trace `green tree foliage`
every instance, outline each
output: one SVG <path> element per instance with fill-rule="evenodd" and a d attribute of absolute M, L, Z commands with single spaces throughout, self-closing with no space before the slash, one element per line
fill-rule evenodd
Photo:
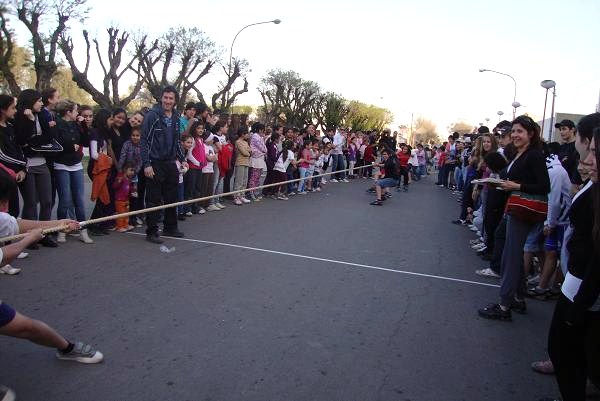
<path fill-rule="evenodd" d="M 10 57 L 7 61 L 8 72 L 13 78 L 7 79 L 4 74 L 0 71 L 0 90 L 4 93 L 10 93 L 14 96 L 17 96 L 20 92 L 21 88 L 34 88 L 36 79 L 35 77 L 35 73 L 32 68 L 32 55 L 26 48 L 15 45 L 13 45 Z M 11 85 L 10 79 L 14 79 L 14 81 Z"/>
<path fill-rule="evenodd" d="M 51 86 L 57 89 L 61 98 L 64 99 L 68 99 L 76 103 L 80 104 L 93 105 L 94 103 L 90 95 L 76 85 L 72 78 L 72 71 L 67 67 L 63 66 L 59 66 L 51 81 Z"/>
<path fill-rule="evenodd" d="M 355 130 L 360 131 L 365 131 L 370 130 L 381 131 L 393 121 L 393 114 L 388 110 L 384 108 L 364 103 L 359 101 L 353 100 L 348 103 L 348 112 L 344 122 L 345 125 L 350 127 Z"/>
<path fill-rule="evenodd" d="M 249 115 L 253 113 L 255 108 L 253 106 L 249 105 L 235 105 L 231 107 L 231 114 L 237 114 L 241 115 L 244 114 Z"/>
<path fill-rule="evenodd" d="M 262 78 L 258 89 L 263 100 L 263 106 L 261 106 L 259 115 L 269 124 L 276 123 L 283 123 L 287 125 L 299 126 L 314 122 L 314 107 L 313 103 L 317 100 L 320 93 L 320 87 L 316 82 L 305 80 L 297 73 L 293 71 L 271 70 Z"/>

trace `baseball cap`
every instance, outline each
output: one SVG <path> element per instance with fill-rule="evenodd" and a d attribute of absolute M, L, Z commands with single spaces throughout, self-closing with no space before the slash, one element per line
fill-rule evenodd
<path fill-rule="evenodd" d="M 567 127 L 567 128 L 571 129 L 575 129 L 576 127 L 573 121 L 567 119 L 565 119 L 560 122 L 560 123 L 555 124 L 555 128 Z"/>

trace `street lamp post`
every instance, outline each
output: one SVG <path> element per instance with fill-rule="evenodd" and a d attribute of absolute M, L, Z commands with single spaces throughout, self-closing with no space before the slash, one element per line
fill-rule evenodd
<path fill-rule="evenodd" d="M 498 118 L 498 122 L 500 122 L 502 117 L 504 113 L 503 111 L 499 111 L 497 112 Z"/>
<path fill-rule="evenodd" d="M 479 69 L 479 72 L 491 72 L 506 76 L 512 79 L 514 84 L 514 93 L 512 107 L 513 105 L 513 121 L 516 116 L 516 110 L 520 105 L 520 103 L 516 101 L 517 85 L 516 80 L 511 75 L 504 73 L 488 69 L 484 69 L 483 68 Z"/>
<path fill-rule="evenodd" d="M 544 133 L 545 119 L 547 102 L 548 92 L 551 88 L 553 93 L 552 102 L 551 118 L 550 127 L 550 131 L 549 129 L 550 134 L 548 140 L 551 141 L 552 139 L 552 134 L 554 126 L 554 110 L 556 94 L 556 85 L 555 81 L 551 80 L 544 80 L 539 84 L 546 89 L 545 101 L 544 108 L 542 124 L 542 136 Z"/>
<path fill-rule="evenodd" d="M 278 24 L 282 23 L 280 19 L 277 19 L 273 20 L 254 23 L 245 26 L 238 31 L 235 36 L 232 42 L 230 49 L 229 61 L 228 70 L 228 78 L 231 78 L 232 72 L 232 54 L 234 45 L 237 38 L 239 34 L 247 28 L 253 26 L 271 23 Z M 225 103 L 226 106 L 229 101 L 230 95 L 230 90 L 227 91 L 226 104 Z"/>

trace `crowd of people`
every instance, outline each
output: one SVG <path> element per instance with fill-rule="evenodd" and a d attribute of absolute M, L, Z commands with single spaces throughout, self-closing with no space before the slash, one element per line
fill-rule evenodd
<path fill-rule="evenodd" d="M 526 314 L 526 297 L 545 301 L 556 300 L 556 306 L 548 337 L 550 359 L 534 362 L 531 367 L 539 373 L 555 374 L 564 400 L 586 400 L 587 380 L 600 389 L 600 258 L 600 194 L 598 182 L 598 166 L 600 155 L 597 145 L 600 140 L 600 112 L 584 116 L 577 125 L 573 121 L 563 120 L 554 127 L 560 132 L 561 142 L 543 142 L 539 125 L 528 116 L 519 116 L 512 122 L 502 121 L 491 131 L 484 125 L 472 134 L 461 136 L 456 133 L 435 150 L 434 162 L 438 170 L 437 186 L 451 190 L 458 203 L 457 219 L 451 222 L 468 228 L 477 235 L 468 245 L 488 264 L 474 272 L 478 275 L 500 280 L 499 302 L 490 304 L 478 310 L 479 317 L 511 322 L 513 313 Z"/>
<path fill-rule="evenodd" d="M 3 236 L 29 231 L 25 240 L 3 247 L 1 273 L 13 275 L 21 270 L 10 265 L 15 259 L 27 257 L 27 251 L 41 246 L 56 247 L 71 237 L 67 232 L 43 236 L 40 230 L 63 223 L 86 245 L 94 242 L 93 237 L 118 232 L 123 233 L 145 225 L 147 241 L 162 244 L 161 236 L 183 237 L 177 222 L 210 212 L 220 212 L 229 205 L 239 207 L 268 197 L 281 201 L 319 191 L 329 183 L 372 178 L 375 184 L 367 190 L 376 196 L 370 205 L 381 206 L 395 191 L 408 191 L 410 183 L 437 172 L 437 186 L 451 190 L 458 200 L 458 216 L 452 223 L 470 228 L 477 236 L 469 245 L 490 265 L 474 272 L 481 276 L 500 279 L 500 300 L 477 311 L 482 318 L 511 321 L 513 312 L 526 314 L 526 297 L 557 301 L 549 338 L 550 360 L 535 363 L 533 368 L 544 373 L 556 373 L 564 400 L 583 400 L 588 375 L 598 385 L 598 369 L 590 354 L 598 361 L 598 344 L 585 340 L 598 335 L 600 308 L 599 293 L 600 193 L 597 182 L 598 144 L 600 137 L 600 112 L 585 117 L 576 125 L 567 119 L 557 124 L 563 143 L 542 141 L 539 125 L 527 115 L 499 123 L 491 132 L 485 125 L 467 136 L 455 133 L 439 146 L 398 144 L 391 132 L 358 132 L 339 127 L 320 133 L 313 124 L 302 128 L 236 123 L 201 103 L 188 103 L 180 115 L 176 109 L 178 94 L 174 87 L 165 87 L 157 106 L 130 114 L 125 109 L 96 109 L 61 98 L 57 90 L 23 90 L 17 98 L 0 94 L 0 212 Z M 58 348 L 57 357 L 91 363 L 102 361 L 102 354 L 82 342 L 71 343 L 44 324 L 20 315 L 6 304 L 0 302 L 0 332 Z M 91 199 L 95 204 L 89 219 L 102 221 L 79 225 L 86 220 L 84 168 L 91 183 Z M 114 220 L 109 216 L 184 201 L 189 203 Z M 51 220 L 55 202 L 57 221 Z M 23 335 L 22 325 L 31 329 Z"/>

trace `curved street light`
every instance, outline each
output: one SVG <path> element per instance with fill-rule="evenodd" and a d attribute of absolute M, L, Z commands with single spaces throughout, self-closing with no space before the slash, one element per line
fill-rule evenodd
<path fill-rule="evenodd" d="M 513 121 L 516 116 L 516 108 L 520 107 L 520 103 L 516 101 L 517 85 L 516 80 L 511 75 L 493 70 L 481 68 L 480 67 L 479 72 L 491 72 L 502 75 L 506 76 L 512 79 L 514 84 L 514 93 L 512 106 L 513 108 Z"/>
<path fill-rule="evenodd" d="M 556 85 L 555 81 L 551 80 L 544 80 L 539 84 L 546 89 L 545 101 L 544 108 L 542 124 L 542 135 L 544 135 L 545 118 L 546 112 L 548 93 L 549 90 L 552 89 L 553 96 L 552 101 L 551 119 L 550 126 L 550 131 L 549 129 L 550 134 L 548 140 L 551 141 L 552 139 L 552 134 L 554 126 L 554 110 L 556 94 Z"/>
<path fill-rule="evenodd" d="M 272 23 L 277 25 L 281 23 L 281 19 L 275 19 L 273 20 L 260 22 L 249 24 L 241 28 L 236 34 L 234 38 L 230 47 L 229 63 L 228 68 L 228 78 L 230 78 L 232 73 L 232 54 L 234 45 L 237 38 L 239 34 L 247 28 L 253 26 Z M 229 101 L 230 94 L 230 90 L 227 91 L 226 106 Z"/>

